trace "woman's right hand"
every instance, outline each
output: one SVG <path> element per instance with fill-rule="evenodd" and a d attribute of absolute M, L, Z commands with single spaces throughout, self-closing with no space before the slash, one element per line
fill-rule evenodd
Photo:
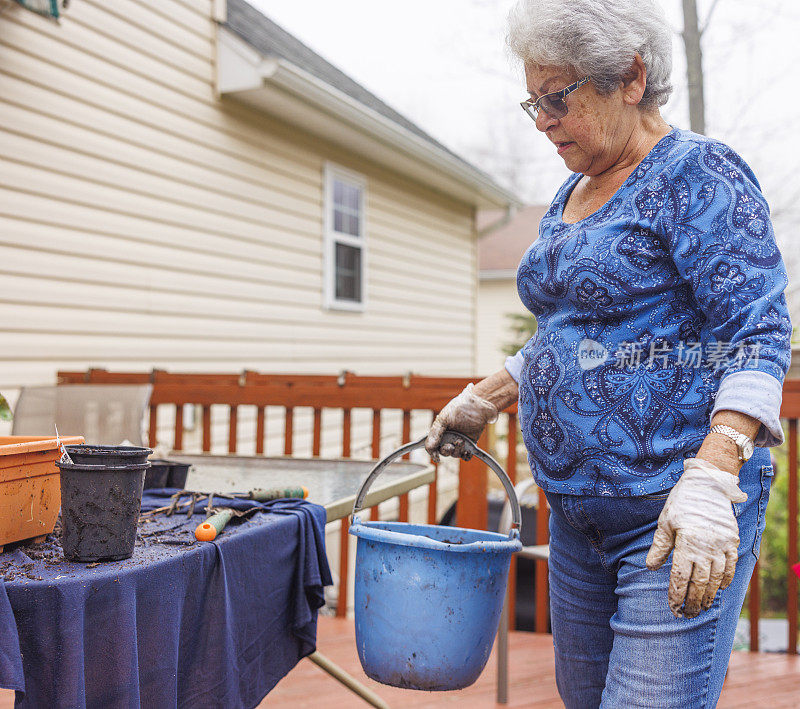
<path fill-rule="evenodd" d="M 443 435 L 447 429 L 462 434 L 474 442 L 477 441 L 486 425 L 496 420 L 498 416 L 498 410 L 495 405 L 474 393 L 474 385 L 470 382 L 458 396 L 449 401 L 434 420 L 424 446 L 434 462 L 439 462 L 439 455 L 458 457 L 468 461 L 472 454 L 464 449 L 462 441 L 441 443 Z"/>

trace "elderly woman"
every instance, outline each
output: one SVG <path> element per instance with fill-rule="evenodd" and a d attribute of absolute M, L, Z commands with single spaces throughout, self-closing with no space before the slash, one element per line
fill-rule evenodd
<path fill-rule="evenodd" d="M 789 364 L 790 323 L 783 293 L 787 280 L 758 181 L 742 158 L 723 143 L 667 125 L 658 111 L 670 93 L 671 35 L 656 0 L 521 0 L 509 15 L 508 46 L 523 63 L 529 97 L 522 105 L 571 171 L 540 224 L 540 235 L 522 258 L 517 277 L 519 296 L 538 321 L 537 333 L 500 371 L 466 390 L 444 408 L 431 428 L 426 448 L 434 456 L 463 454 L 458 445 L 440 444 L 443 429 L 454 429 L 475 440 L 499 411 L 516 401 L 530 466 L 550 505 L 550 568 L 551 616 L 558 687 L 566 707 L 713 707 L 719 698 L 745 593 L 758 554 L 772 473 L 768 448 L 783 442 L 779 413 L 783 379 Z"/>

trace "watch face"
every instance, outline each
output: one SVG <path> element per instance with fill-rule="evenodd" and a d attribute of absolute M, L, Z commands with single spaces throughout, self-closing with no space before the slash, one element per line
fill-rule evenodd
<path fill-rule="evenodd" d="M 745 462 L 750 459 L 754 451 L 754 447 L 752 443 L 748 440 L 742 447 L 742 455 Z"/>

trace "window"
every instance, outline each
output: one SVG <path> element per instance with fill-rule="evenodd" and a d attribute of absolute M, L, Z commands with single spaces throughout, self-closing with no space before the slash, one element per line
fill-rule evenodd
<path fill-rule="evenodd" d="M 365 181 L 363 177 L 328 163 L 325 168 L 324 223 L 324 290 L 325 308 L 363 311 L 365 304 L 365 259 L 366 255 L 364 210 L 365 198 Z"/>

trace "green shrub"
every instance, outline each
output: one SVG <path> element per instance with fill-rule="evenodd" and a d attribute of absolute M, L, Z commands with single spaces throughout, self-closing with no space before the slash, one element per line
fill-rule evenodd
<path fill-rule="evenodd" d="M 521 349 L 537 330 L 537 322 L 535 316 L 531 314 L 508 314 L 504 317 L 509 321 L 509 326 L 514 340 L 503 346 L 502 350 L 504 354 L 512 356 L 520 349 Z"/>
<path fill-rule="evenodd" d="M 789 478 L 787 444 L 777 448 L 772 449 L 776 470 L 766 515 L 766 528 L 762 538 L 759 566 L 761 583 L 761 607 L 765 616 L 785 616 L 787 600 L 789 568 L 787 558 L 788 536 L 788 486 Z"/>
<path fill-rule="evenodd" d="M 6 421 L 10 421 L 12 418 L 12 412 L 10 407 L 7 401 L 4 396 L 0 393 L 0 420 Z"/>

